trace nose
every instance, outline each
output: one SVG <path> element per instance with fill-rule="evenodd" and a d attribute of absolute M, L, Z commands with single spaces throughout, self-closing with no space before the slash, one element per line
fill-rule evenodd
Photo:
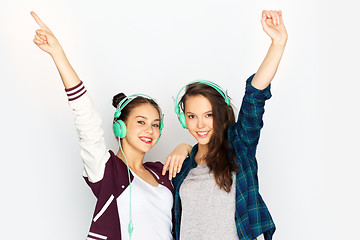
<path fill-rule="evenodd" d="M 204 123 L 203 119 L 202 118 L 198 118 L 197 124 L 197 128 L 201 129 L 202 128 L 205 126 Z"/>
<path fill-rule="evenodd" d="M 152 134 L 153 133 L 153 129 L 152 125 L 147 125 L 146 129 L 145 130 L 146 133 Z"/>

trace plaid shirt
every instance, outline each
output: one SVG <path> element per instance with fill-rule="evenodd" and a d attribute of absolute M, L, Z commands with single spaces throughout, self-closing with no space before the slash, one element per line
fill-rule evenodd
<path fill-rule="evenodd" d="M 251 85 L 251 81 L 254 75 L 253 75 L 246 81 L 246 91 L 238 117 L 238 121 L 230 126 L 228 130 L 228 140 L 230 147 L 234 150 L 239 170 L 236 174 L 236 203 L 234 216 L 238 235 L 240 240 L 252 240 L 263 233 L 266 240 L 271 240 L 275 230 L 275 225 L 265 204 L 259 193 L 258 179 L 257 174 L 257 162 L 255 157 L 256 149 L 260 135 L 260 130 L 263 125 L 262 117 L 264 112 L 265 101 L 271 97 L 270 88 L 270 84 L 265 90 L 258 90 Z M 174 212 L 175 224 L 174 228 L 176 239 L 180 239 L 180 228 L 182 207 L 179 192 L 182 183 L 191 169 L 197 166 L 195 158 L 198 148 L 195 144 L 190 155 L 184 162 L 181 171 L 173 181 L 175 191 L 174 208 Z"/>

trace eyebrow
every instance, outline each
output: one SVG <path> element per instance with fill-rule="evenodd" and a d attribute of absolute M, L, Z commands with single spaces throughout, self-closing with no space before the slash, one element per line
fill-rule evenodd
<path fill-rule="evenodd" d="M 139 115 L 134 118 L 136 118 L 141 117 L 139 118 L 143 118 L 147 120 L 148 120 L 148 118 L 144 116 Z M 154 121 L 160 121 L 160 119 L 154 119 Z"/>
<path fill-rule="evenodd" d="M 195 114 L 196 116 L 196 114 L 189 111 L 186 111 L 186 114 Z M 212 112 L 212 110 L 210 110 L 205 112 L 202 114 L 206 114 Z"/>

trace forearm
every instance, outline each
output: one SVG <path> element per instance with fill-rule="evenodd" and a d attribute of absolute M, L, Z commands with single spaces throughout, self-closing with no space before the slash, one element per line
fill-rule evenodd
<path fill-rule="evenodd" d="M 186 151 L 188 156 L 189 154 L 190 156 L 190 154 L 192 150 L 192 146 L 188 144 L 184 143 L 180 144 L 176 147 L 176 150 L 182 151 L 182 152 Z"/>
<path fill-rule="evenodd" d="M 284 51 L 286 43 L 286 41 L 280 42 L 273 41 L 264 60 L 263 61 L 255 75 L 251 83 L 253 87 L 258 88 L 256 89 L 262 90 L 266 88 L 271 82 L 274 77 L 277 70 Z"/>
<path fill-rule="evenodd" d="M 51 55 L 58 70 L 65 88 L 68 89 L 73 87 L 77 85 L 81 82 L 79 78 L 76 73 L 72 67 L 65 54 L 65 53 L 61 47 L 56 53 L 51 54 Z"/>
<path fill-rule="evenodd" d="M 80 97 L 73 100 L 69 96 L 69 104 L 75 116 L 75 121 L 76 131 L 79 138 L 80 150 L 80 154 L 84 164 L 84 176 L 87 177 L 90 182 L 96 182 L 102 179 L 106 163 L 110 156 L 107 150 L 104 137 L 104 132 L 102 128 L 102 120 L 92 101 L 84 88 L 83 84 L 81 84 L 72 91 L 76 92 L 80 91 L 84 93 Z"/>

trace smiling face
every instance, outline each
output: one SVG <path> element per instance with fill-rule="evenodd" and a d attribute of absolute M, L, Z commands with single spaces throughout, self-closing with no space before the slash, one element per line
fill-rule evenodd
<path fill-rule="evenodd" d="M 148 103 L 144 103 L 137 106 L 132 109 L 125 122 L 127 131 L 126 137 L 122 139 L 122 144 L 126 145 L 129 149 L 129 147 L 134 151 L 145 153 L 149 151 L 153 147 L 157 141 L 160 135 L 159 131 L 160 119 L 159 113 L 156 108 L 152 105 Z"/>
<path fill-rule="evenodd" d="M 206 145 L 208 144 L 213 133 L 213 122 L 212 107 L 210 101 L 205 97 L 201 95 L 196 95 L 194 96 L 190 96 L 186 99 L 185 104 L 185 118 L 188 130 L 193 137 L 198 141 L 199 145 Z"/>

